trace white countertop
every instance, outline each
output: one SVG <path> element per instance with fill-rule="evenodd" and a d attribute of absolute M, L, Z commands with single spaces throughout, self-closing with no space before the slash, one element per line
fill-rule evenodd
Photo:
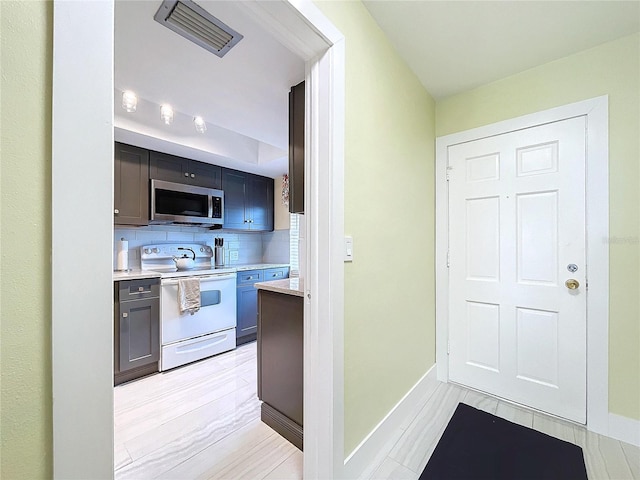
<path fill-rule="evenodd" d="M 304 283 L 302 278 L 296 277 L 270 281 L 266 282 L 259 282 L 253 285 L 258 289 L 291 295 L 293 296 L 304 297 Z"/>
<path fill-rule="evenodd" d="M 235 268 L 235 271 L 242 271 L 258 269 L 263 269 L 289 267 L 289 264 L 281 264 L 261 263 L 256 264 L 234 265 L 228 265 L 229 268 Z"/>
<path fill-rule="evenodd" d="M 113 271 L 113 281 L 131 280 L 149 278 L 160 278 L 160 273 L 155 271 L 135 269 L 136 270 L 122 271 Z M 238 264 L 226 265 L 222 268 L 216 269 L 223 273 L 227 273 L 250 270 L 289 267 L 289 264 L 256 263 L 254 264 Z"/>

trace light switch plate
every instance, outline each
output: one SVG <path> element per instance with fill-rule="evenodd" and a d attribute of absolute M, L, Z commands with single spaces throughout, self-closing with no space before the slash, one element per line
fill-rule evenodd
<path fill-rule="evenodd" d="M 345 236 L 344 243 L 344 261 L 347 262 L 352 262 L 353 260 L 353 238 L 350 236 Z"/>
<path fill-rule="evenodd" d="M 230 261 L 236 261 L 238 260 L 239 252 L 236 250 L 230 250 L 229 254 L 230 258 Z"/>

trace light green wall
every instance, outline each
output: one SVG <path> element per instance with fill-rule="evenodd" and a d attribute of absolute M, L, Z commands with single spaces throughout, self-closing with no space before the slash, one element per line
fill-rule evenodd
<path fill-rule="evenodd" d="M 345 266 L 345 454 L 350 453 L 435 362 L 434 265 L 434 101 L 397 54 L 361 2 L 335 2 L 317 2 L 318 6 L 345 36 L 346 45 L 345 215 L 345 233 L 354 238 L 354 262 Z"/>
<path fill-rule="evenodd" d="M 610 365 L 609 410 L 613 413 L 640 420 L 640 166 L 640 34 L 635 34 L 527 71 L 476 89 L 438 101 L 436 108 L 436 133 L 440 136 L 602 95 L 609 94 L 610 134 L 610 342 Z"/>
<path fill-rule="evenodd" d="M 0 296 L 1 398 L 0 415 L 1 449 L 0 479 L 35 479 L 52 477 L 51 322 L 51 270 L 50 261 L 51 239 L 51 146 L 52 38 L 53 10 L 51 2 L 2 2 L 0 6 L 1 78 L 0 89 L 1 103 L 0 118 L 1 140 L 0 193 L 1 198 L 0 217 Z"/>

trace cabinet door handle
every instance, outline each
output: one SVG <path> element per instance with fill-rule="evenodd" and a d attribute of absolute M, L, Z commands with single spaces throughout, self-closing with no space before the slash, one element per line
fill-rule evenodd
<path fill-rule="evenodd" d="M 122 314 L 123 318 L 128 318 L 128 313 L 125 312 Z"/>
<path fill-rule="evenodd" d="M 114 209 L 114 214 L 119 214 L 119 209 Z"/>
<path fill-rule="evenodd" d="M 187 172 L 185 172 L 184 175 L 185 177 L 189 177 L 189 173 Z"/>
<path fill-rule="evenodd" d="M 191 178 L 195 178 L 195 174 L 191 173 L 190 176 Z"/>

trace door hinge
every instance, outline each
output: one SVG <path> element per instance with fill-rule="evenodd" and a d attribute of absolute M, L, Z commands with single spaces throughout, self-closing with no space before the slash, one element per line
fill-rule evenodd
<path fill-rule="evenodd" d="M 447 355 L 451 354 L 450 353 L 450 343 L 448 340 L 447 345 Z"/>
<path fill-rule="evenodd" d="M 448 166 L 446 170 L 446 181 L 449 181 L 450 179 L 450 172 L 452 169 L 452 167 Z"/>
<path fill-rule="evenodd" d="M 451 252 L 447 251 L 447 261 L 446 265 L 448 269 L 450 266 L 450 253 Z"/>

